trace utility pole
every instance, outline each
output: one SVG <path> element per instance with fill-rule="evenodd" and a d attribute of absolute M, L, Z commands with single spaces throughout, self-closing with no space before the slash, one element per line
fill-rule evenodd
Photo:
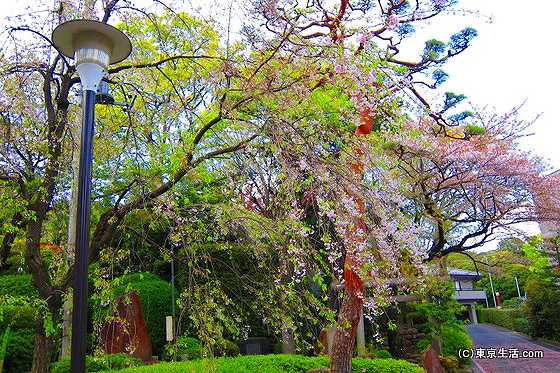
<path fill-rule="evenodd" d="M 487 255 L 486 258 L 486 262 L 488 269 L 489 280 L 490 282 L 492 294 L 494 304 L 494 308 L 498 308 L 497 307 L 496 297 L 495 292 L 492 277 L 489 263 Z"/>
<path fill-rule="evenodd" d="M 517 288 L 519 298 L 523 298 L 522 297 L 520 289 L 520 286 L 518 280 L 517 276 L 516 278 L 515 276 L 515 280 Z"/>

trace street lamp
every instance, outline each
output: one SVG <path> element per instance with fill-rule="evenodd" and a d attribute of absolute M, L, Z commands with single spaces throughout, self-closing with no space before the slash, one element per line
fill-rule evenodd
<path fill-rule="evenodd" d="M 75 60 L 75 64 L 81 81 L 83 93 L 81 145 L 80 150 L 76 232 L 75 274 L 73 296 L 71 362 L 71 372 L 76 373 L 85 373 L 86 338 L 87 332 L 87 300 L 91 197 L 93 140 L 94 128 L 94 110 L 96 90 L 100 81 L 107 72 L 109 64 L 119 62 L 127 58 L 131 51 L 131 43 L 127 36 L 119 30 L 111 26 L 101 22 L 90 20 L 74 20 L 58 25 L 52 33 L 52 42 L 60 53 Z"/>

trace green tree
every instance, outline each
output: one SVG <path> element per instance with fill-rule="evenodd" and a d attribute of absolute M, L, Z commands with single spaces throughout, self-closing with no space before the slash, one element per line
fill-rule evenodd
<path fill-rule="evenodd" d="M 48 223 L 56 218 L 55 202 L 64 200 L 68 190 L 71 149 L 74 143 L 69 130 L 76 121 L 77 106 L 72 103 L 78 80 L 74 67 L 54 52 L 49 42 L 50 32 L 55 25 L 31 22 L 23 26 L 11 24 L 5 34 L 13 42 L 27 46 L 28 53 L 4 45 L 2 60 L 1 128 L 2 144 L 0 163 L 0 180 L 2 184 L 2 221 L 10 224 L 4 236 L 2 258 L 6 258 L 14 240 L 14 234 L 25 238 L 24 258 L 27 270 L 31 273 L 40 298 L 47 304 L 37 321 L 34 347 L 32 372 L 47 372 L 55 345 L 54 329 L 45 329 L 45 325 L 56 325 L 59 320 L 63 294 L 70 285 L 74 270 L 72 266 L 54 276 L 39 253 L 41 240 L 49 235 L 45 231 Z M 200 163 L 215 156 L 242 148 L 245 140 L 233 139 L 221 149 L 202 148 L 202 153 L 194 153 L 205 134 L 221 119 L 220 114 L 214 117 L 197 120 L 186 146 L 174 149 L 169 144 L 162 152 L 140 145 L 139 139 L 150 137 L 153 132 L 165 137 L 165 132 L 138 125 L 138 123 L 168 125 L 180 114 L 169 109 L 164 117 L 157 106 L 169 101 L 169 96 L 154 94 L 150 96 L 143 90 L 134 91 L 138 86 L 131 84 L 127 87 L 140 97 L 141 109 L 135 115 L 109 109 L 98 114 L 98 136 L 96 150 L 96 167 L 101 172 L 94 186 L 94 230 L 90 248 L 90 259 L 95 260 L 102 248 L 110 247 L 124 217 L 130 212 L 147 206 L 177 183 L 186 173 Z M 161 80 L 170 83 L 163 68 L 166 64 L 170 73 L 184 61 L 200 60 L 184 71 L 192 71 L 191 75 L 181 75 L 186 80 L 192 79 L 191 91 L 177 92 L 169 88 L 174 95 L 181 93 L 176 102 L 192 94 L 194 102 L 200 102 L 208 91 L 201 89 L 195 75 L 208 68 L 202 61 L 212 60 L 213 56 L 203 56 L 205 52 L 214 53 L 216 36 L 211 31 L 211 24 L 198 21 L 184 15 L 174 14 L 176 21 L 193 27 L 184 27 L 184 39 L 193 43 L 180 42 L 184 49 L 168 51 L 173 55 L 142 55 L 141 42 L 133 64 L 117 66 L 109 73 L 144 70 L 143 80 L 150 75 L 153 81 L 152 87 L 162 87 Z M 145 161 L 164 163 L 157 159 L 157 154 L 178 155 L 169 159 L 165 175 L 151 170 Z M 65 1 L 51 19 L 59 22 L 61 16 L 74 18 L 72 3 Z M 105 21 L 120 11 L 115 1 L 104 9 L 101 19 Z M 158 18 L 150 22 L 153 36 L 165 36 L 163 28 L 158 29 Z M 113 172 L 109 181 L 104 178 L 103 171 L 110 168 Z M 180 140 L 174 128 L 175 141 Z M 24 35 L 34 35 L 42 37 L 29 38 Z M 116 98 L 126 100 L 126 94 Z M 148 158 L 150 149 L 155 156 Z M 193 102 L 183 99 L 182 104 Z M 183 113 L 189 108 L 181 106 Z M 118 142 L 108 143 L 109 138 Z"/>
<path fill-rule="evenodd" d="M 560 294 L 556 285 L 540 279 L 531 279 L 526 287 L 528 296 L 527 300 L 523 305 L 524 312 L 528 315 L 531 336 L 535 338 L 545 338 L 558 341 L 560 338 L 560 318 L 558 314 L 558 309 L 560 306 Z"/>

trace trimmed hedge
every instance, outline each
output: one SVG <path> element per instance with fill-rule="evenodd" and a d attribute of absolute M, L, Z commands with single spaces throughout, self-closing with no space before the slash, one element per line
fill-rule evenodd
<path fill-rule="evenodd" d="M 5 359 L 3 365 L 2 373 L 16 373 L 29 372 L 31 368 L 33 353 L 33 345 L 34 329 L 18 329 L 16 330 L 12 330 L 9 342 L 7 347 Z M 0 343 L 4 333 L 4 331 L 0 331 Z"/>
<path fill-rule="evenodd" d="M 31 367 L 33 351 L 33 339 L 35 332 L 34 327 L 37 309 L 27 306 L 0 306 L 0 344 L 6 330 L 9 326 L 11 330 L 11 336 L 6 350 L 6 354 L 3 366 L 2 373 L 19 373 L 29 371 Z"/>
<path fill-rule="evenodd" d="M 18 274 L 14 275 L 0 275 L 0 296 L 7 295 L 11 297 L 17 297 L 34 298 L 38 297 L 38 293 L 32 283 L 32 278 L 31 274 Z"/>
<path fill-rule="evenodd" d="M 525 317 L 520 309 L 503 309 L 489 308 L 479 310 L 482 317 L 481 318 L 485 322 L 490 323 L 501 326 L 505 328 L 526 334 L 530 332 L 528 319 Z"/>
<path fill-rule="evenodd" d="M 22 329 L 35 329 L 35 320 L 37 316 L 37 311 L 35 308 L 27 306 L 0 306 L 0 333 L 3 333 L 5 329 L 9 326 L 12 331 Z"/>
<path fill-rule="evenodd" d="M 120 353 L 118 354 L 113 354 L 98 356 L 86 356 L 86 372 L 95 372 L 106 371 L 110 369 L 122 369 L 130 367 L 136 367 L 142 364 L 141 360 L 133 357 L 125 353 Z M 52 364 L 51 367 L 51 373 L 71 373 L 71 359 L 69 355 L 59 361 Z"/>
<path fill-rule="evenodd" d="M 171 363 L 162 363 L 117 371 L 109 371 L 113 373 L 124 373 L 133 372 L 142 373 L 169 372 L 208 373 L 212 372 L 217 373 L 305 373 L 311 369 L 325 368 L 329 367 L 329 359 L 323 356 L 315 357 L 309 357 L 298 355 L 254 355 L 229 358 L 202 359 L 190 361 Z M 403 360 L 355 358 L 352 361 L 352 373 L 426 373 L 423 369 L 419 366 Z"/>

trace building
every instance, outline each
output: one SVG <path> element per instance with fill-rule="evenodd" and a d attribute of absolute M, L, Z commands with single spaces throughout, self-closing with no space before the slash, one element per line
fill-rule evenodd
<path fill-rule="evenodd" d="M 454 298 L 460 303 L 467 306 L 469 319 L 472 324 L 477 324 L 478 322 L 475 307 L 477 303 L 487 303 L 487 297 L 486 290 L 478 290 L 474 288 L 473 282 L 483 276 L 475 272 L 466 270 L 449 267 L 448 272 L 449 275 L 454 284 L 455 293 Z"/>

